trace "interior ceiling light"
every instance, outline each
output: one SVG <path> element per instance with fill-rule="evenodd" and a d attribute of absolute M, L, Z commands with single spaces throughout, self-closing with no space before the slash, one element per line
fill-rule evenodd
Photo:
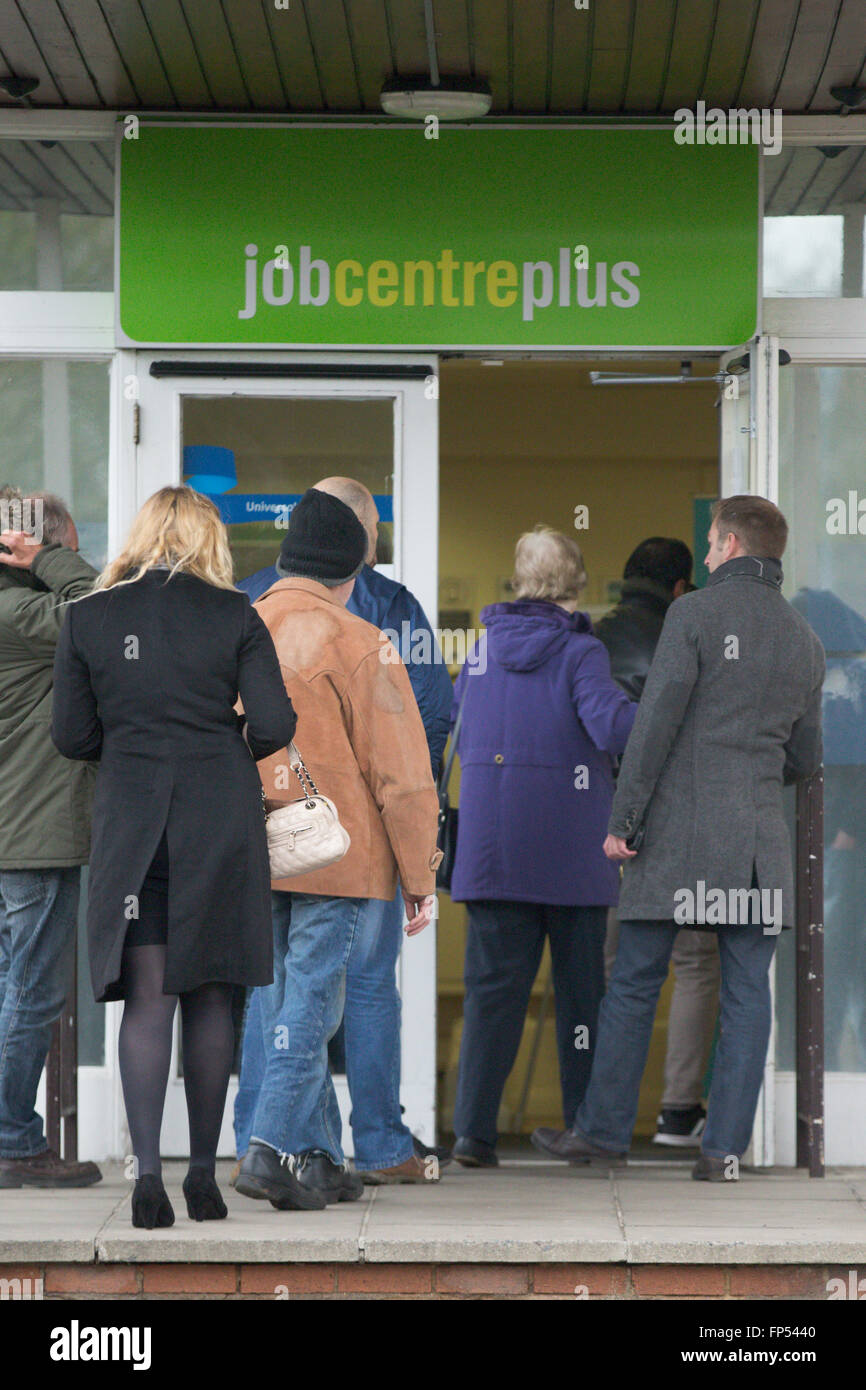
<path fill-rule="evenodd" d="M 39 86 L 39 79 L 30 77 L 19 77 L 8 75 L 0 78 L 0 88 L 14 99 L 21 99 L 31 94 Z"/>
<path fill-rule="evenodd" d="M 388 115 L 422 120 L 434 114 L 439 120 L 461 120 L 478 118 L 488 114 L 492 104 L 492 95 L 488 84 L 473 79 L 443 78 L 435 86 L 427 76 L 419 78 L 394 78 L 383 86 L 380 96 L 381 107 Z"/>
<path fill-rule="evenodd" d="M 723 381 L 730 375 L 730 371 L 701 376 L 693 375 L 691 361 L 684 360 L 680 364 L 680 374 L 656 374 L 589 371 L 591 385 L 641 385 L 706 383 Z"/>
<path fill-rule="evenodd" d="M 841 114 L 846 115 L 851 111 L 860 107 L 866 100 L 866 87 L 837 85 L 830 88 L 830 94 L 843 108 Z"/>
<path fill-rule="evenodd" d="M 693 375 L 691 361 L 681 361 L 679 374 L 625 373 L 620 372 L 590 371 L 589 375 L 592 386 L 619 385 L 653 385 L 721 383 L 726 381 L 732 376 L 739 376 L 750 370 L 750 355 L 748 351 L 738 357 L 729 361 L 724 369 L 711 374 L 699 376 Z M 778 363 L 781 367 L 791 363 L 791 355 L 785 348 L 778 348 Z"/>
<path fill-rule="evenodd" d="M 725 380 L 730 373 L 717 373 L 705 376 L 693 376 L 687 373 L 677 375 L 669 374 L 646 374 L 591 371 L 589 375 L 592 386 L 617 385 L 642 385 L 701 384 Z"/>

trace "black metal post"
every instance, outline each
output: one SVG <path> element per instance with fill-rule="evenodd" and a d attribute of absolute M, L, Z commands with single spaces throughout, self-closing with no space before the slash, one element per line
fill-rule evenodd
<path fill-rule="evenodd" d="M 73 953 L 72 980 L 62 1014 L 54 1028 L 51 1044 L 46 1062 L 46 1135 L 48 1146 L 67 1160 L 76 1160 L 78 1155 L 77 1102 L 77 944 Z"/>
<path fill-rule="evenodd" d="M 823 877 L 823 772 L 822 768 L 811 778 L 797 785 L 796 826 L 796 1131 L 797 1166 L 808 1167 L 811 1177 L 824 1177 L 824 952 Z"/>
<path fill-rule="evenodd" d="M 46 1062 L 46 1137 L 49 1148 L 61 1155 L 61 1144 L 60 1057 L 61 1020 L 54 1025 L 51 1044 Z"/>

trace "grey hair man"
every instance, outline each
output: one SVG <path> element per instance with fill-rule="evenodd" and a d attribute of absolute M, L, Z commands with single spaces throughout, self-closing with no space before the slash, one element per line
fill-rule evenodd
<path fill-rule="evenodd" d="M 793 874 L 782 800 L 783 784 L 813 775 L 822 760 L 821 696 L 826 661 L 819 638 L 780 592 L 787 523 L 776 506 L 757 496 L 736 496 L 715 503 L 709 534 L 707 587 L 678 599 L 669 607 L 620 772 L 604 851 L 625 865 L 620 903 L 620 944 L 609 989 L 602 1004 L 591 1081 L 570 1131 L 536 1130 L 535 1146 L 571 1162 L 622 1156 L 629 1147 L 659 992 L 667 974 L 674 939 L 682 925 L 717 931 L 721 966 L 720 1033 L 701 1151 L 692 1177 L 712 1182 L 734 1179 L 751 1136 L 771 1027 L 769 970 L 779 930 L 794 922 Z"/>
<path fill-rule="evenodd" d="M 89 1186 L 101 1179 L 97 1165 L 63 1160 L 47 1146 L 42 1118 L 35 1111 L 37 1088 L 50 1043 L 53 1024 L 60 1015 L 71 983 L 71 963 L 80 892 L 80 866 L 88 860 L 92 765 L 70 763 L 57 752 L 50 738 L 54 654 L 67 602 L 88 592 L 97 574 L 77 553 L 78 537 L 74 522 L 63 502 L 52 494 L 0 487 L 0 634 L 0 912 L 0 1188 Z"/>

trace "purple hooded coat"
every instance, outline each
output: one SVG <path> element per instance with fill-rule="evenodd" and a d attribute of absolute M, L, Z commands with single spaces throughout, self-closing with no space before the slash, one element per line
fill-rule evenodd
<path fill-rule="evenodd" d="M 618 900 L 619 869 L 602 852 L 613 795 L 612 756 L 624 751 L 637 708 L 613 681 L 606 648 L 594 635 L 587 614 L 570 614 L 550 601 L 521 601 L 488 606 L 480 615 L 485 626 L 486 670 L 481 646 L 462 669 L 456 683 L 452 725 L 466 687 L 458 750 L 461 766 L 458 839 L 451 894 L 453 900 L 488 899 L 563 905 L 612 905 Z"/>

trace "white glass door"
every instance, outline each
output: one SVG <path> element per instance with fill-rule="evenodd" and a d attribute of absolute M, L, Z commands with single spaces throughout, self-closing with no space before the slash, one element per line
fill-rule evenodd
<path fill-rule="evenodd" d="M 209 487 L 227 522 L 238 580 L 274 562 L 283 532 L 273 524 L 277 510 L 325 475 L 358 477 L 375 495 L 381 516 L 379 562 L 417 595 L 432 623 L 436 624 L 438 513 L 438 391 L 435 355 L 371 360 L 361 355 L 323 359 L 312 354 L 261 353 L 253 357 L 214 353 L 136 353 L 127 393 L 136 408 L 128 412 L 135 434 L 134 485 L 119 488 L 120 531 L 128 524 L 137 507 L 157 488 L 211 470 Z M 435 927 L 405 943 L 397 973 L 403 1001 L 403 1067 L 401 1096 L 407 1124 L 420 1136 L 432 1141 L 435 1119 Z M 162 1136 L 165 1155 L 185 1155 L 189 1149 L 182 1074 L 182 1052 L 176 1038 Z M 233 1154 L 232 1111 L 237 1082 L 233 1075 L 221 1136 L 220 1154 Z M 346 1078 L 336 1077 L 347 1154 L 352 1152 Z M 125 1152 L 125 1135 L 117 1135 L 118 1152 Z"/>

